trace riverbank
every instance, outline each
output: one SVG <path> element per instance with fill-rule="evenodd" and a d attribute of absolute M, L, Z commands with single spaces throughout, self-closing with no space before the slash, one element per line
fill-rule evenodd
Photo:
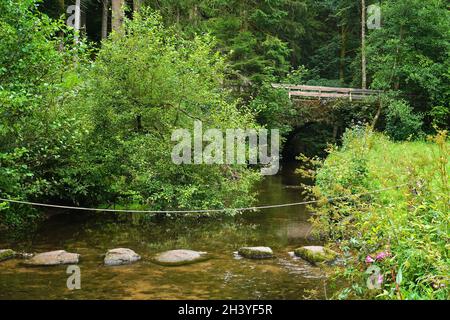
<path fill-rule="evenodd" d="M 444 131 L 434 138 L 423 141 L 394 143 L 385 136 L 365 129 L 356 129 L 345 133 L 343 147 L 333 150 L 317 172 L 315 192 L 318 197 L 332 198 L 358 194 L 362 196 L 345 198 L 322 203 L 313 222 L 316 230 L 327 235 L 347 256 L 345 269 L 339 271 L 338 276 L 348 279 L 352 285 L 342 290 L 338 296 L 344 298 L 411 299 L 449 299 L 449 177 L 449 142 Z"/>

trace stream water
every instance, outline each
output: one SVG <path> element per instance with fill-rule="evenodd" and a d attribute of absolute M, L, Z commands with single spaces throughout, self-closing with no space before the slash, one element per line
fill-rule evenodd
<path fill-rule="evenodd" d="M 4 234 L 0 235 L 0 248 L 11 248 L 18 251 L 39 252 L 63 249 L 81 254 L 81 289 L 71 291 L 66 288 L 66 266 L 35 268 L 21 266 L 21 260 L 9 260 L 0 263 L 0 299 L 298 299 L 325 298 L 327 294 L 325 277 L 321 270 L 300 259 L 294 258 L 288 253 L 296 247 L 314 243 L 306 239 L 310 226 L 307 221 L 310 216 L 303 206 L 265 210 L 257 213 L 249 213 L 232 218 L 161 219 L 142 222 L 141 215 L 109 215 L 101 213 L 89 214 L 76 211 L 55 215 L 24 237 L 12 238 Z M 279 175 L 267 177 L 260 186 L 259 205 L 301 201 L 300 190 L 294 187 L 299 183 L 293 172 L 293 166 L 285 166 Z M 175 267 L 166 267 L 153 264 L 149 259 L 157 252 L 178 248 L 206 251 L 214 257 L 205 262 Z M 118 247 L 131 248 L 142 256 L 142 260 L 135 264 L 115 267 L 106 267 L 101 263 L 106 250 Z M 242 246 L 271 246 L 277 258 L 266 260 L 250 260 L 241 258 L 234 253 Z"/>

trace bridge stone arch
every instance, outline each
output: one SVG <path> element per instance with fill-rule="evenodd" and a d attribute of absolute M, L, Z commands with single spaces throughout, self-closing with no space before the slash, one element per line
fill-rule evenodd
<path fill-rule="evenodd" d="M 327 143 L 338 143 L 341 136 L 347 127 L 356 124 L 368 123 L 374 125 L 380 114 L 381 106 L 381 91 L 345 88 L 306 86 L 271 84 L 274 88 L 286 90 L 297 114 L 296 118 L 292 120 L 292 124 L 293 130 L 287 135 L 283 150 L 283 157 L 284 161 L 293 161 L 298 154 L 303 153 L 309 156 L 316 155 L 325 155 L 323 150 L 326 148 Z"/>

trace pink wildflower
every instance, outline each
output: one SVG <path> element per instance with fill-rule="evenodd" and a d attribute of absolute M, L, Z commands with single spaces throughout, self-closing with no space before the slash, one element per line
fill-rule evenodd
<path fill-rule="evenodd" d="M 369 255 L 368 255 L 365 260 L 365 262 L 369 264 L 375 262 L 375 260 Z"/>
<path fill-rule="evenodd" d="M 383 282 L 383 276 L 384 275 L 380 274 L 379 273 L 377 281 L 378 285 L 381 285 Z"/>
<path fill-rule="evenodd" d="M 381 260 L 385 259 L 385 258 L 390 256 L 390 253 L 388 252 L 381 252 L 377 254 L 376 259 L 377 260 Z"/>

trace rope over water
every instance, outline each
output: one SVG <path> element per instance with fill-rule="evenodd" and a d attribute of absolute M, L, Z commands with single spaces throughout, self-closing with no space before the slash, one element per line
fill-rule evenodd
<path fill-rule="evenodd" d="M 33 206 L 53 208 L 76 210 L 87 211 L 104 212 L 127 213 L 163 213 L 167 214 L 194 213 L 214 213 L 232 211 L 238 211 L 242 212 L 247 211 L 254 211 L 266 209 L 287 207 L 305 205 L 321 202 L 324 200 L 315 200 L 291 203 L 271 205 L 236 208 L 210 209 L 179 210 L 138 210 L 116 209 L 109 209 L 93 208 L 70 206 L 47 204 L 0 198 L 0 202 L 5 202 L 29 205 Z M 368 192 L 331 198 L 327 198 L 327 202 L 354 197 L 359 197 L 365 195 L 383 192 L 384 191 L 395 189 L 408 185 L 408 183 L 390 187 L 389 187 Z"/>

